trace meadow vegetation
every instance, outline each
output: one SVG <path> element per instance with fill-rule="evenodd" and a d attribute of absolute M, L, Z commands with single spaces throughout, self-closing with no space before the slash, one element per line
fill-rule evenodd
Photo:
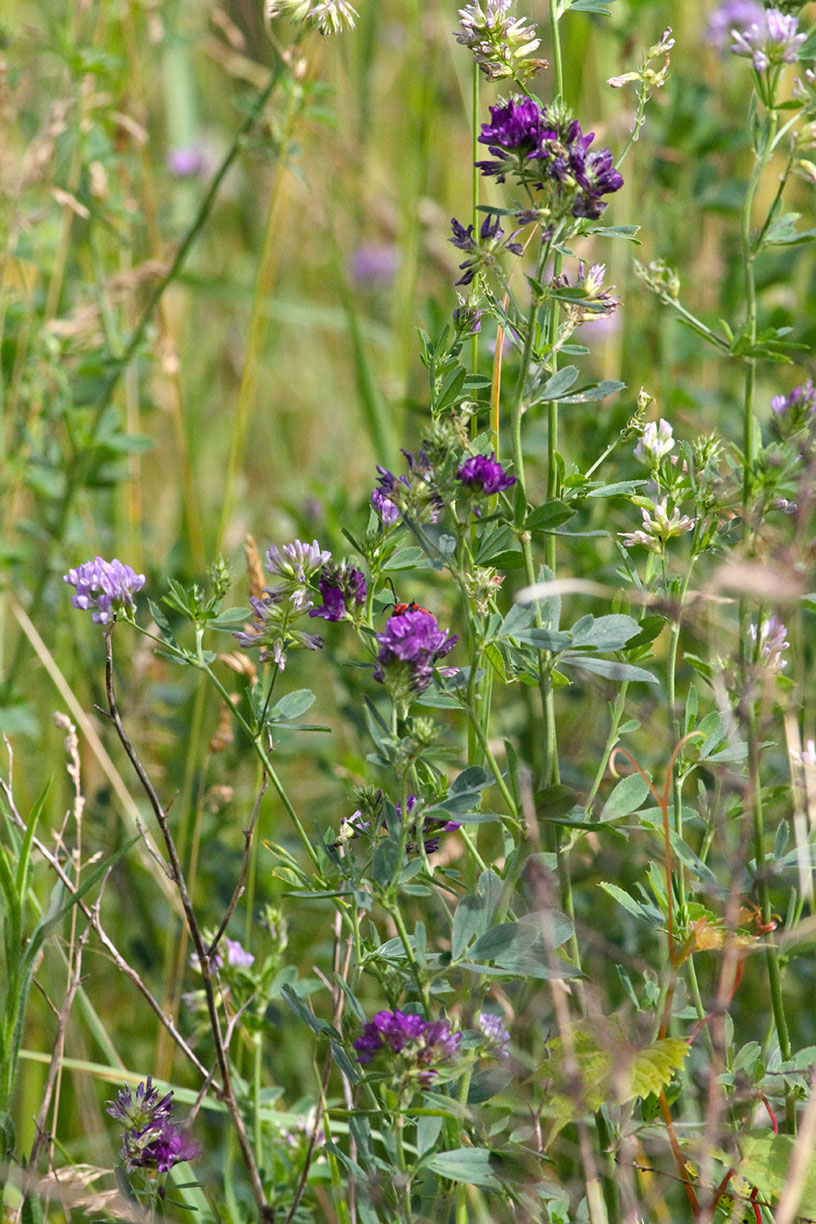
<path fill-rule="evenodd" d="M 0 173 L 4 245 L 0 322 L 0 1219 L 18 1224 L 67 1219 L 476 1224 L 788 1224 L 816 1219 L 815 843 L 816 839 L 816 401 L 813 191 L 816 187 L 816 5 L 692 0 L 355 0 L 237 0 L 211 5 L 165 0 L 23 0 L 0 13 Z"/>

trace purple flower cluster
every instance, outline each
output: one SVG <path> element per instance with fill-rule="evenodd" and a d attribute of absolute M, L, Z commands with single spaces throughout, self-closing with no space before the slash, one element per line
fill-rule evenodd
<path fill-rule="evenodd" d="M 346 563 L 338 567 L 334 562 L 323 567 L 318 584 L 323 601 L 322 606 L 310 610 L 309 617 L 319 617 L 334 622 L 340 621 L 349 613 L 364 604 L 367 592 L 365 578 L 362 572 Z"/>
<path fill-rule="evenodd" d="M 106 1102 L 106 1112 L 125 1126 L 120 1153 L 128 1173 L 141 1168 L 153 1173 L 168 1173 L 175 1165 L 192 1159 L 201 1153 L 199 1145 L 189 1138 L 188 1133 L 171 1119 L 173 1091 L 169 1092 L 160 1099 L 149 1075 L 146 1081 L 139 1084 L 134 1097 L 128 1084 L 119 1092 L 115 1101 Z"/>
<path fill-rule="evenodd" d="M 143 574 L 137 575 L 133 569 L 115 558 L 109 562 L 98 556 L 93 560 L 84 563 L 77 568 L 69 570 L 63 580 L 76 588 L 76 592 L 71 598 L 73 606 L 81 610 L 89 610 L 93 608 L 92 619 L 103 626 L 112 623 L 120 612 L 131 613 L 135 608 L 134 594 L 144 586 L 145 578 Z"/>
<path fill-rule="evenodd" d="M 426 816 L 421 822 L 421 834 L 419 827 L 420 822 L 418 818 L 414 819 L 410 827 L 410 835 L 413 840 L 408 842 L 406 848 L 409 853 L 416 849 L 417 840 L 421 835 L 426 855 L 438 851 L 443 833 L 455 831 L 461 827 L 461 823 L 432 816 Z M 374 803 L 366 808 L 372 819 L 367 820 L 363 819 L 363 811 L 359 809 L 343 822 L 340 835 L 341 841 L 355 840 L 371 831 L 373 825 L 376 830 L 382 826 L 382 808 L 384 797 L 380 790 Z M 417 795 L 408 795 L 406 806 L 409 814 L 414 810 L 419 800 Z M 396 816 L 402 820 L 402 806 L 399 801 L 396 805 Z"/>
<path fill-rule="evenodd" d="M 373 676 L 377 680 L 384 683 L 389 672 L 401 668 L 407 671 L 410 689 L 414 692 L 423 692 L 431 682 L 434 665 L 452 649 L 459 637 L 441 631 L 435 616 L 425 609 L 410 609 L 391 616 L 385 625 L 385 631 L 375 636 L 380 648 L 377 657 L 378 663 Z"/>
<path fill-rule="evenodd" d="M 521 180 L 539 189 L 547 187 L 561 199 L 564 211 L 570 211 L 574 217 L 597 219 L 607 206 L 602 197 L 618 190 L 623 184 L 622 175 L 614 168 L 611 149 L 590 151 L 595 133 L 583 134 L 579 122 L 549 118 L 546 109 L 530 98 L 511 98 L 506 104 L 490 107 L 491 122 L 483 125 L 479 141 L 487 146 L 494 159 L 476 162 L 484 176 L 494 176 L 501 183 L 511 171 Z"/>
<path fill-rule="evenodd" d="M 461 823 L 449 820 L 443 820 L 429 815 L 422 820 L 422 835 L 425 852 L 429 854 L 436 852 L 440 845 L 442 833 L 455 831 L 461 827 Z M 407 812 L 410 814 L 418 802 L 418 796 L 408 796 L 406 803 Z M 418 822 L 416 818 L 411 826 L 411 835 L 416 839 L 419 835 Z M 402 820 L 402 805 L 398 802 L 395 807 L 398 818 Z M 406 849 L 410 852 L 415 849 L 415 842 L 409 842 Z"/>
<path fill-rule="evenodd" d="M 360 1064 L 367 1065 L 381 1052 L 388 1051 L 399 1056 L 399 1069 L 404 1073 L 415 1072 L 419 1086 L 429 1087 L 438 1074 L 438 1067 L 454 1060 L 458 1053 L 461 1035 L 452 1031 L 448 1020 L 428 1021 L 417 1015 L 396 1010 L 379 1012 L 364 1026 L 363 1035 L 354 1042 Z"/>
<path fill-rule="evenodd" d="M 494 495 L 509 488 L 516 482 L 516 478 L 505 473 L 500 463 L 496 459 L 494 451 L 490 457 L 482 455 L 474 456 L 466 460 L 458 469 L 457 478 L 465 487 L 477 494 Z"/>
<path fill-rule="evenodd" d="M 453 236 L 450 240 L 453 245 L 469 255 L 459 266 L 464 275 L 455 283 L 459 285 L 469 285 L 478 273 L 494 263 L 498 251 L 505 250 L 516 255 L 522 254 L 523 248 L 521 244 L 513 241 L 502 242 L 504 231 L 500 226 L 498 217 L 492 222 L 492 216 L 488 213 L 480 228 L 480 234 L 478 242 L 474 237 L 474 227 L 471 223 L 466 229 L 456 218 L 452 218 L 451 223 Z"/>

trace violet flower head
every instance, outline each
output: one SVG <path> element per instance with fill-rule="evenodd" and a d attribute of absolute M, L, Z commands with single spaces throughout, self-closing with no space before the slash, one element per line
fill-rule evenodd
<path fill-rule="evenodd" d="M 750 628 L 751 638 L 754 646 L 758 648 L 758 660 L 763 669 L 770 673 L 782 671 L 787 665 L 787 661 L 783 657 L 783 652 L 789 649 L 786 627 L 775 614 L 762 620 L 759 626 L 752 624 Z"/>
<path fill-rule="evenodd" d="M 415 1075 L 419 1086 L 430 1086 L 439 1073 L 437 1068 L 456 1059 L 462 1035 L 453 1032 L 447 1019 L 429 1022 L 417 1015 L 396 1010 L 379 1012 L 364 1026 L 363 1033 L 354 1043 L 359 1062 L 365 1066 L 380 1054 L 389 1052 L 395 1056 L 396 1069 L 404 1074 Z"/>
<path fill-rule="evenodd" d="M 478 1027 L 484 1038 L 485 1053 L 493 1057 L 502 1058 L 508 1057 L 509 1049 L 510 1035 L 500 1016 L 494 1013 L 481 1012 L 478 1019 Z"/>
<path fill-rule="evenodd" d="M 147 1127 L 159 1125 L 169 1119 L 172 1110 L 173 1094 L 172 1090 L 160 1099 L 158 1089 L 152 1084 L 152 1077 L 148 1076 L 146 1081 L 139 1083 L 134 1096 L 131 1087 L 127 1084 L 118 1092 L 115 1100 L 106 1102 L 105 1109 L 108 1114 L 129 1129 L 142 1130 Z"/>
<path fill-rule="evenodd" d="M 323 601 L 322 606 L 310 610 L 309 617 L 320 617 L 336 623 L 365 603 L 367 588 L 363 573 L 347 563 L 338 566 L 333 563 L 323 568 L 318 584 Z"/>
<path fill-rule="evenodd" d="M 434 853 L 439 849 L 442 833 L 455 831 L 461 827 L 461 822 L 438 818 L 431 815 L 423 818 L 421 822 L 421 835 L 418 828 L 419 820 L 415 819 L 411 826 L 411 836 L 416 839 L 422 835 L 424 849 L 426 854 Z M 407 813 L 410 814 L 418 802 L 418 797 L 414 795 L 408 795 L 406 803 Z M 396 816 L 402 821 L 402 806 L 399 801 L 396 805 Z M 416 848 L 415 842 L 411 841 L 406 848 L 408 852 L 412 851 Z"/>
<path fill-rule="evenodd" d="M 375 488 L 371 496 L 371 504 L 379 515 L 383 523 L 387 526 L 392 526 L 398 522 L 400 515 L 400 511 L 396 504 L 387 497 L 379 488 Z"/>
<path fill-rule="evenodd" d="M 409 610 L 390 616 L 384 632 L 375 635 L 380 647 L 374 678 L 384 683 L 391 672 L 406 671 L 409 688 L 416 693 L 424 691 L 431 682 L 435 663 L 449 653 L 459 638 L 441 630 L 434 615 L 423 609 Z"/>
<path fill-rule="evenodd" d="M 726 49 L 733 29 L 745 29 L 764 20 L 764 6 L 756 0 L 723 0 L 710 15 L 706 29 L 706 41 L 721 52 Z"/>
<path fill-rule="evenodd" d="M 429 522 L 435 523 L 445 505 L 437 489 L 433 467 L 423 445 L 416 454 L 402 450 L 408 466 L 408 472 L 398 477 L 385 467 L 378 465 L 378 487 L 372 495 L 371 502 L 387 526 L 396 522 L 400 514 L 404 514 L 421 524 Z"/>
<path fill-rule="evenodd" d="M 71 599 L 73 606 L 81 610 L 93 610 L 92 619 L 98 624 L 107 625 L 113 622 L 119 612 L 129 616 L 135 609 L 134 593 L 140 590 L 145 584 L 145 575 L 137 575 L 133 569 L 115 558 L 109 562 L 98 556 L 94 560 L 84 563 L 77 568 L 69 570 L 63 580 L 77 589 Z"/>
<path fill-rule="evenodd" d="M 191 1139 L 187 1131 L 173 1122 L 165 1121 L 160 1128 L 158 1134 L 146 1145 L 126 1158 L 130 1171 L 139 1167 L 150 1169 L 155 1168 L 157 1173 L 169 1172 L 175 1165 L 195 1159 L 201 1152 L 200 1144 Z M 123 1157 L 128 1137 L 123 1140 Z"/>
<path fill-rule="evenodd" d="M 797 62 L 800 45 L 806 41 L 806 34 L 799 31 L 798 19 L 795 14 L 784 14 L 778 8 L 764 9 L 761 19 L 755 21 L 743 29 L 735 28 L 731 30 L 733 41 L 731 49 L 734 54 L 751 59 L 754 68 L 758 73 L 783 64 L 791 64 Z"/>
<path fill-rule="evenodd" d="M 485 270 L 494 264 L 498 253 L 503 250 L 519 256 L 523 251 L 522 245 L 511 240 L 503 242 L 504 232 L 500 225 L 498 216 L 494 221 L 491 214 L 487 214 L 481 226 L 478 241 L 474 237 L 474 228 L 472 224 L 465 228 L 456 218 L 452 218 L 451 223 L 453 236 L 449 241 L 455 246 L 468 253 L 468 258 L 459 265 L 464 274 L 455 284 L 459 285 L 469 285 L 479 271 Z"/>
<path fill-rule="evenodd" d="M 477 494 L 492 495 L 509 488 L 516 483 L 516 478 L 505 473 L 500 463 L 496 459 L 494 451 L 490 456 L 478 455 L 467 459 L 458 469 L 457 478 L 466 488 Z"/>
<path fill-rule="evenodd" d="M 816 388 L 810 379 L 803 384 L 795 388 L 787 395 L 780 395 L 772 398 L 771 407 L 773 414 L 773 425 L 784 437 L 816 422 Z"/>
<path fill-rule="evenodd" d="M 173 1092 L 168 1092 L 161 1100 L 149 1076 L 146 1081 L 137 1086 L 135 1097 L 127 1084 L 118 1094 L 116 1100 L 106 1104 L 106 1111 L 125 1127 L 119 1155 L 130 1174 L 137 1169 L 144 1169 L 152 1173 L 166 1173 L 179 1163 L 190 1160 L 200 1153 L 200 1146 L 191 1140 L 186 1130 L 171 1119 Z"/>
<path fill-rule="evenodd" d="M 544 112 L 537 102 L 530 98 L 510 98 L 506 105 L 490 106 L 491 122 L 483 124 L 478 141 L 486 145 L 496 161 L 480 161 L 476 163 L 484 176 L 496 176 L 497 182 L 504 182 L 508 171 L 523 172 L 529 159 L 537 157 L 541 142 L 545 135 Z"/>

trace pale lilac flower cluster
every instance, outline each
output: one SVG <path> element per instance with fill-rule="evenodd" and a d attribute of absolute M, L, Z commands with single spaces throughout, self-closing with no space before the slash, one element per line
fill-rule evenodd
<path fill-rule="evenodd" d="M 169 151 L 167 158 L 167 166 L 172 176 L 179 179 L 196 178 L 206 173 L 208 166 L 208 160 L 203 150 L 196 146 L 180 146 Z"/>
<path fill-rule="evenodd" d="M 733 29 L 746 29 L 764 20 L 764 6 L 756 0 L 724 0 L 710 15 L 706 30 L 706 39 L 713 46 L 722 51 L 727 47 Z"/>
<path fill-rule="evenodd" d="M 354 27 L 358 14 L 348 0 L 267 0 L 266 9 L 267 19 L 273 19 L 283 15 L 300 24 L 307 24 L 317 28 L 322 35 L 333 35 Z"/>
<path fill-rule="evenodd" d="M 579 261 L 579 266 L 576 287 L 584 291 L 585 296 L 578 301 L 564 303 L 568 317 L 573 326 L 608 319 L 614 314 L 621 301 L 612 295 L 611 288 L 604 288 L 606 264 L 592 264 L 587 271 L 583 261 Z M 553 285 L 557 288 L 569 288 L 570 282 L 567 274 L 563 273 L 553 279 Z"/>
<path fill-rule="evenodd" d="M 767 672 L 778 672 L 786 667 L 787 662 L 783 657 L 783 652 L 789 649 L 786 627 L 775 614 L 762 620 L 759 626 L 752 624 L 750 628 L 752 642 L 757 649 L 759 662 Z"/>
<path fill-rule="evenodd" d="M 485 1040 L 483 1053 L 498 1058 L 506 1058 L 509 1054 L 510 1035 L 500 1016 L 494 1013 L 481 1012 L 478 1019 L 478 1027 Z"/>
<path fill-rule="evenodd" d="M 480 70 L 488 79 L 495 80 L 509 77 L 522 81 L 532 78 L 546 66 L 546 60 L 531 58 L 541 43 L 534 28 L 525 24 L 525 18 L 512 15 L 512 0 L 486 0 L 486 4 L 472 3 L 459 10 L 460 28 L 455 33 L 456 41 L 470 50 Z"/>
<path fill-rule="evenodd" d="M 642 507 L 642 528 L 630 533 L 620 533 L 621 542 L 627 547 L 641 545 L 657 555 L 662 553 L 669 539 L 684 534 L 693 528 L 696 520 L 687 516 L 681 516 L 676 507 L 669 516 L 666 499 L 659 503 L 655 504 L 650 509 Z"/>
<path fill-rule="evenodd" d="M 154 1174 L 169 1172 L 175 1165 L 192 1159 L 201 1153 L 199 1145 L 191 1140 L 186 1130 L 171 1119 L 173 1092 L 169 1092 L 160 1099 L 149 1075 L 146 1081 L 137 1086 L 135 1097 L 127 1084 L 117 1095 L 116 1100 L 107 1102 L 106 1111 L 126 1128 L 119 1153 L 128 1173 L 142 1169 Z"/>
<path fill-rule="evenodd" d="M 798 18 L 793 14 L 785 14 L 778 9 L 773 8 L 764 10 L 762 17 L 743 28 L 732 28 L 731 33 L 734 40 L 731 49 L 734 54 L 751 59 L 754 68 L 758 73 L 783 64 L 792 64 L 797 61 L 799 48 L 806 39 L 806 34 L 799 31 Z"/>
<path fill-rule="evenodd" d="M 81 610 L 93 610 L 92 619 L 98 624 L 107 625 L 113 622 L 119 613 L 130 615 L 135 609 L 134 594 L 144 586 L 145 578 L 144 574 L 136 574 L 132 568 L 115 558 L 109 562 L 98 555 L 94 560 L 84 563 L 77 568 L 69 570 L 63 580 L 76 588 L 76 592 L 71 598 L 73 606 Z"/>
<path fill-rule="evenodd" d="M 349 262 L 349 270 L 352 278 L 359 286 L 387 286 L 391 284 L 398 270 L 399 258 L 397 247 L 393 244 L 366 243 L 356 248 L 351 255 Z"/>
<path fill-rule="evenodd" d="M 656 466 L 673 448 L 675 444 L 673 436 L 672 425 L 661 417 L 659 423 L 649 422 L 645 426 L 640 440 L 634 450 L 634 454 L 637 459 L 648 466 Z"/>
<path fill-rule="evenodd" d="M 397 1057 L 393 1061 L 394 1069 L 401 1075 L 415 1076 L 418 1086 L 429 1087 L 440 1072 L 437 1068 L 456 1060 L 462 1035 L 452 1031 L 448 1020 L 428 1021 L 417 1015 L 396 1010 L 379 1012 L 364 1026 L 363 1033 L 354 1043 L 360 1064 L 366 1065 L 381 1053 L 388 1052 Z"/>
<path fill-rule="evenodd" d="M 294 627 L 298 618 L 313 609 L 313 581 L 318 572 L 322 573 L 331 559 L 331 553 L 322 549 L 315 539 L 309 544 L 297 540 L 280 548 L 273 545 L 266 551 L 266 569 L 279 580 L 276 586 L 264 588 L 262 596 L 251 596 L 249 601 L 254 617 L 247 628 L 232 635 L 245 648 L 259 647 L 261 661 L 273 661 L 282 672 L 286 661 L 286 650 L 293 648 L 316 650 L 322 648 L 323 640 L 319 635 L 307 633 Z"/>

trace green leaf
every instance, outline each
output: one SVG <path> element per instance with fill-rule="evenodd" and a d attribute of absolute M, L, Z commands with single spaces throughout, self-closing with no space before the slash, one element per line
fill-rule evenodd
<path fill-rule="evenodd" d="M 570 518 L 574 516 L 576 509 L 557 499 L 553 499 L 531 511 L 524 523 L 525 529 L 531 532 L 546 532 L 551 529 L 559 526 Z"/>
<path fill-rule="evenodd" d="M 252 619 L 252 610 L 248 607 L 234 607 L 221 612 L 216 616 L 208 621 L 208 627 L 214 629 L 232 629 L 236 625 L 243 624 Z"/>
<path fill-rule="evenodd" d="M 596 618 L 589 616 L 583 617 L 571 627 L 572 647 L 589 647 L 602 651 L 615 651 L 620 649 L 639 632 L 638 622 L 628 615 L 620 614 L 613 614 Z"/>
<path fill-rule="evenodd" d="M 439 1176 L 454 1181 L 495 1189 L 500 1188 L 500 1184 L 491 1174 L 491 1154 L 489 1150 L 468 1147 L 435 1154 L 427 1163 L 426 1167 Z"/>
<path fill-rule="evenodd" d="M 796 1136 L 785 1134 L 774 1134 L 768 1131 L 748 1134 L 742 1141 L 743 1161 L 738 1167 L 737 1173 L 757 1188 L 762 1199 L 769 1202 L 779 1197 L 788 1182 L 791 1159 L 797 1140 Z M 816 1153 L 811 1152 L 807 1159 L 806 1174 L 796 1216 L 816 1217 Z"/>
<path fill-rule="evenodd" d="M 675 1072 L 681 1068 L 684 1060 L 689 1052 L 689 1043 L 683 1038 L 663 1038 L 656 1041 L 637 1053 L 630 1067 L 629 1097 L 644 1097 L 650 1094 L 658 1095 L 673 1077 Z"/>
<path fill-rule="evenodd" d="M 507 922 L 489 929 L 476 941 L 471 950 L 471 955 L 474 959 L 488 961 L 495 959 L 500 956 L 504 959 L 512 951 L 525 949 L 536 941 L 537 931 L 528 927 L 523 928 L 519 922 Z"/>
<path fill-rule="evenodd" d="M 404 570 L 416 568 L 424 554 L 420 548 L 415 546 L 404 546 L 397 549 L 388 561 L 383 567 L 383 572 Z"/>
<path fill-rule="evenodd" d="M 649 482 L 645 480 L 636 480 L 634 481 L 622 481 L 600 486 L 592 489 L 586 493 L 586 498 L 606 498 L 614 496 L 630 496 L 634 494 L 641 488 Z"/>
<path fill-rule="evenodd" d="M 285 984 L 282 988 L 281 993 L 285 1001 L 293 1012 L 317 1035 L 327 1035 L 338 1041 L 342 1040 L 336 1028 L 327 1021 L 316 1017 L 312 1011 L 306 1005 L 291 985 Z"/>
<path fill-rule="evenodd" d="M 484 900 L 474 895 L 468 895 L 463 898 L 457 907 L 452 925 L 451 948 L 451 957 L 454 962 L 461 957 L 472 940 L 481 929 L 484 906 Z"/>
<path fill-rule="evenodd" d="M 268 713 L 268 721 L 272 722 L 281 721 L 288 721 L 298 718 L 310 708 L 316 699 L 314 693 L 309 689 L 293 690 L 281 698 Z"/>
<path fill-rule="evenodd" d="M 560 399 L 573 386 L 579 375 L 578 367 L 570 366 L 564 366 L 549 378 L 537 395 L 537 402 L 545 402 Z"/>
<path fill-rule="evenodd" d="M 417 1153 L 420 1158 L 433 1148 L 438 1138 L 442 1128 L 443 1122 L 442 1116 L 422 1115 L 417 1119 L 416 1130 L 416 1139 Z"/>
<path fill-rule="evenodd" d="M 646 670 L 633 665 L 599 658 L 592 656 L 576 656 L 569 654 L 560 656 L 559 666 L 576 666 L 588 671 L 618 682 L 641 682 L 653 684 L 659 684 L 658 678 Z"/>
<path fill-rule="evenodd" d="M 561 632 L 543 628 L 541 629 L 530 629 L 516 632 L 515 639 L 521 643 L 533 646 L 538 650 L 545 650 L 556 654 L 571 645 L 572 638 L 568 632 Z"/>
<path fill-rule="evenodd" d="M 595 384 L 589 384 L 573 393 L 559 397 L 562 402 L 568 404 L 594 402 L 599 401 L 626 388 L 626 384 L 615 380 L 605 380 Z"/>
<path fill-rule="evenodd" d="M 598 818 L 600 822 L 612 821 L 628 815 L 639 808 L 649 792 L 649 784 L 639 773 L 634 773 L 621 779 L 609 794 Z"/>
<path fill-rule="evenodd" d="M 627 892 L 614 883 L 599 881 L 599 887 L 615 900 L 633 916 L 652 925 L 657 925 L 656 921 L 648 911 Z"/>

